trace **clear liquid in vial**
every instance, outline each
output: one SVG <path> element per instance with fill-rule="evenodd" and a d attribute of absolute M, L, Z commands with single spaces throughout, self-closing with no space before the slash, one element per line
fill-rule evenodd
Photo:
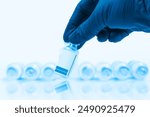
<path fill-rule="evenodd" d="M 62 51 L 59 57 L 59 61 L 58 64 L 55 69 L 55 72 L 59 74 L 64 77 L 67 77 L 69 74 L 74 64 L 78 54 L 77 46 L 79 45 L 70 44 L 70 45 L 62 49 Z"/>

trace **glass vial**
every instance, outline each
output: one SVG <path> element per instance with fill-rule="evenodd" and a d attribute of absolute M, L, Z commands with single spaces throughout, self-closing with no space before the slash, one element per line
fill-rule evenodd
<path fill-rule="evenodd" d="M 109 80 L 113 77 L 113 73 L 111 67 L 112 66 L 107 63 L 99 63 L 96 68 L 96 77 L 100 80 L 105 80 L 103 81 L 108 80 Z"/>
<path fill-rule="evenodd" d="M 147 65 L 145 63 L 137 61 L 131 61 L 130 63 L 129 61 L 129 66 L 131 70 L 133 77 L 138 80 L 144 80 L 148 74 L 149 70 Z"/>
<path fill-rule="evenodd" d="M 55 68 L 55 64 L 51 63 L 47 63 L 49 64 L 44 65 L 41 72 L 41 78 L 44 80 L 51 80 L 54 73 Z"/>
<path fill-rule="evenodd" d="M 39 65 L 35 63 L 30 63 L 32 64 L 29 64 L 25 67 L 24 72 L 24 76 L 26 80 L 35 80 L 39 78 L 40 74 L 40 66 Z"/>
<path fill-rule="evenodd" d="M 127 63 L 122 62 L 120 61 L 116 61 L 118 62 L 114 62 L 112 65 L 112 66 L 114 77 L 118 79 L 119 80 L 126 80 L 132 77 L 131 75 L 131 71 Z"/>
<path fill-rule="evenodd" d="M 74 64 L 78 54 L 77 45 L 71 44 L 70 45 L 62 49 L 61 53 L 59 57 L 59 61 L 58 64 L 55 69 L 55 72 L 59 74 L 64 77 L 67 77 L 69 74 Z"/>
<path fill-rule="evenodd" d="M 95 67 L 91 64 L 87 62 L 88 63 L 84 63 L 79 66 L 79 77 L 83 80 L 92 80 L 90 79 L 94 78 L 95 72 Z"/>
<path fill-rule="evenodd" d="M 6 72 L 7 78 L 10 80 L 17 80 L 22 77 L 23 71 L 22 66 L 20 64 L 14 63 L 9 65 L 8 66 Z"/>

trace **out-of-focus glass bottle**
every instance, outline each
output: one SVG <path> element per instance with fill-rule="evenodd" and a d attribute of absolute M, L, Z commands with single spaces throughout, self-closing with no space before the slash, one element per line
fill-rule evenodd
<path fill-rule="evenodd" d="M 108 63 L 99 63 L 96 68 L 96 77 L 100 80 L 111 80 L 109 79 L 113 78 L 113 73 L 111 67 Z"/>
<path fill-rule="evenodd" d="M 29 64 L 25 67 L 24 72 L 24 78 L 27 80 L 35 80 L 39 78 L 40 74 L 40 66 L 39 65 L 35 63 L 30 63 L 32 64 Z"/>
<path fill-rule="evenodd" d="M 82 64 L 79 66 L 79 77 L 83 80 L 90 80 L 94 77 L 95 73 L 95 67 L 91 64 L 87 62 Z"/>
<path fill-rule="evenodd" d="M 129 67 L 127 63 L 119 61 L 117 61 L 113 63 L 112 66 L 113 73 L 115 78 L 119 79 L 120 80 L 126 80 L 132 77 L 130 68 Z"/>
<path fill-rule="evenodd" d="M 129 66 L 131 70 L 133 77 L 138 80 L 143 80 L 145 77 L 146 79 L 146 77 L 148 74 L 149 70 L 146 64 L 142 62 L 136 61 L 130 61 L 129 64 Z"/>
<path fill-rule="evenodd" d="M 17 63 L 15 63 L 8 65 L 6 72 L 7 78 L 7 79 L 12 80 L 17 80 L 22 77 L 23 72 L 22 65 L 21 65 Z"/>
<path fill-rule="evenodd" d="M 55 64 L 51 63 L 47 63 L 49 64 L 44 65 L 41 72 L 41 78 L 45 80 L 51 80 L 54 73 L 55 68 Z"/>

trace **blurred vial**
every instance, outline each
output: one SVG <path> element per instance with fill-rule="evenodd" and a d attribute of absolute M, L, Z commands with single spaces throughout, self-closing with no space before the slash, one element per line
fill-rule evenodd
<path fill-rule="evenodd" d="M 100 87 L 101 92 L 104 93 L 108 93 L 113 92 L 114 87 L 113 86 L 113 82 L 109 82 L 111 81 L 107 82 L 103 82 Z"/>
<path fill-rule="evenodd" d="M 6 73 L 8 79 L 11 80 L 17 80 L 22 77 L 23 71 L 22 66 L 19 64 L 16 63 L 8 65 Z"/>
<path fill-rule="evenodd" d="M 40 66 L 39 65 L 35 63 L 30 63 L 32 64 L 29 64 L 25 67 L 24 72 L 24 76 L 26 80 L 37 80 L 39 78 L 40 74 Z"/>
<path fill-rule="evenodd" d="M 49 94 L 53 92 L 53 87 L 49 84 L 47 85 L 45 85 L 44 88 L 44 92 Z"/>
<path fill-rule="evenodd" d="M 112 68 L 115 79 L 116 78 L 119 80 L 126 80 L 132 77 L 130 68 L 129 68 L 128 64 L 125 63 L 120 61 L 116 61 L 118 62 L 114 62 L 112 65 Z"/>
<path fill-rule="evenodd" d="M 90 80 L 94 77 L 95 73 L 95 68 L 92 64 L 88 63 L 84 63 L 80 65 L 79 68 L 79 77 L 83 80 Z"/>
<path fill-rule="evenodd" d="M 116 85 L 118 92 L 122 94 L 126 94 L 132 92 L 133 88 L 134 80 L 130 79 L 129 79 L 125 81 L 121 81 L 117 83 L 116 84 Z"/>
<path fill-rule="evenodd" d="M 45 80 L 51 80 L 54 73 L 55 65 L 53 63 L 49 63 L 45 65 L 44 65 L 41 72 L 41 77 Z"/>
<path fill-rule="evenodd" d="M 70 90 L 70 87 L 67 81 L 62 81 L 64 82 L 61 82 L 55 86 L 55 91 L 56 93 L 60 93 Z"/>
<path fill-rule="evenodd" d="M 91 85 L 87 84 L 83 84 L 82 88 L 80 89 L 82 89 L 82 93 L 87 94 L 93 93 L 93 88 L 95 85 L 91 87 Z"/>
<path fill-rule="evenodd" d="M 24 94 L 29 95 L 36 94 L 37 93 L 39 88 L 41 88 L 39 84 L 37 82 L 33 81 L 27 82 L 29 81 L 25 82 L 22 84 L 22 89 L 21 89 L 23 93 Z M 39 94 L 39 96 L 40 96 L 40 95 Z"/>
<path fill-rule="evenodd" d="M 17 83 L 8 83 L 6 87 L 6 92 L 9 94 L 16 94 L 18 90 L 18 86 Z"/>
<path fill-rule="evenodd" d="M 109 80 L 113 77 L 113 73 L 110 65 L 106 63 L 99 63 L 96 68 L 96 77 L 101 80 Z"/>
<path fill-rule="evenodd" d="M 137 86 L 137 91 L 142 94 L 145 94 L 149 92 L 149 89 L 147 85 L 142 85 L 138 87 Z"/>
<path fill-rule="evenodd" d="M 137 81 L 134 85 L 137 92 L 138 93 L 144 95 L 142 94 L 147 94 L 149 92 L 149 88 L 147 82 L 143 81 Z"/>
<path fill-rule="evenodd" d="M 32 85 L 27 87 L 26 86 L 26 91 L 28 94 L 32 94 L 36 92 L 36 87 Z"/>
<path fill-rule="evenodd" d="M 71 71 L 72 68 L 74 64 L 78 54 L 77 45 L 71 44 L 70 45 L 62 49 L 61 53 L 59 57 L 59 61 L 58 64 L 55 69 L 55 72 L 59 74 L 64 77 L 67 77 Z"/>
<path fill-rule="evenodd" d="M 149 70 L 146 64 L 138 61 L 131 61 L 130 63 L 129 61 L 129 66 L 131 70 L 133 77 L 138 80 L 143 80 L 145 77 L 146 79 L 146 77 L 148 74 Z"/>

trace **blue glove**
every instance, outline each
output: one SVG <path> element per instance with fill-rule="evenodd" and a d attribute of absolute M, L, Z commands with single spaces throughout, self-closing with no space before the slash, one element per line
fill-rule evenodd
<path fill-rule="evenodd" d="M 79 4 L 77 6 L 68 24 L 64 34 L 64 41 L 66 42 L 70 42 L 74 44 L 78 44 L 82 45 L 79 48 L 87 41 L 95 36 L 97 36 L 98 41 L 103 42 L 104 42 L 108 40 L 111 42 L 117 42 L 121 41 L 124 37 L 128 36 L 131 32 L 135 31 L 139 31 L 150 32 L 150 0 L 81 0 Z"/>

